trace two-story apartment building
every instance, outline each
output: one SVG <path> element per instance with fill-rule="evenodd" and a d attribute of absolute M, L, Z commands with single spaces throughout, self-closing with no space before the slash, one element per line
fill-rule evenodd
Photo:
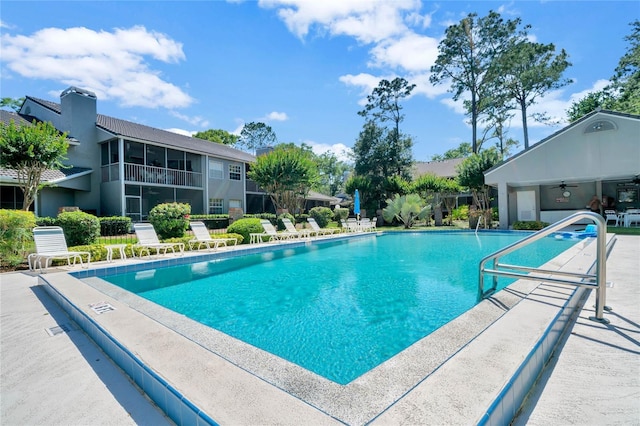
<path fill-rule="evenodd" d="M 97 113 L 97 99 L 94 93 L 71 86 L 60 94 L 60 103 L 27 96 L 18 113 L 0 111 L 0 119 L 7 124 L 11 119 L 20 125 L 28 125 L 34 120 L 51 122 L 59 131 L 67 133 L 70 144 L 65 163 L 72 167 L 46 173 L 42 178 L 49 184 L 40 191 L 34 207 L 38 216 L 56 216 L 61 207 L 72 206 L 103 216 L 117 215 L 128 216 L 135 221 L 144 220 L 152 208 L 159 203 L 172 202 L 190 203 L 193 214 L 212 213 L 227 213 L 231 207 L 247 211 L 247 205 L 255 203 L 251 197 L 262 197 L 257 187 L 254 194 L 247 195 L 247 186 L 254 187 L 246 179 L 246 171 L 255 159 L 253 155 L 230 147 L 103 115 Z M 1 208 L 22 208 L 22 193 L 17 187 L 15 171 L 0 169 Z"/>

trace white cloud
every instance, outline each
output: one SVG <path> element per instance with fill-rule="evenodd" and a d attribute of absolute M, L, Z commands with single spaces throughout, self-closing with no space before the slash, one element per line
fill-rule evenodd
<path fill-rule="evenodd" d="M 232 131 L 229 132 L 232 134 L 238 136 L 240 136 L 245 124 L 244 120 L 240 119 L 236 119 L 237 127 Z"/>
<path fill-rule="evenodd" d="M 333 145 L 317 143 L 312 141 L 304 141 L 305 144 L 311 147 L 313 152 L 317 155 L 320 155 L 329 152 L 333 153 L 339 160 L 344 162 L 351 163 L 352 161 L 350 156 L 352 153 L 352 149 L 341 143 L 331 144 Z"/>
<path fill-rule="evenodd" d="M 425 96 L 430 99 L 433 99 L 444 94 L 448 92 L 448 86 L 443 84 L 439 85 L 434 85 L 429 81 L 430 73 L 419 73 L 421 74 L 416 74 L 405 77 L 411 84 L 416 84 L 416 88 L 413 90 L 412 95 L 417 95 L 421 94 Z"/>
<path fill-rule="evenodd" d="M 382 67 L 387 66 L 393 68 L 400 67 L 409 72 L 428 71 L 435 62 L 438 55 L 438 40 L 431 37 L 424 36 L 414 33 L 407 33 L 400 37 L 392 39 L 388 39 L 379 43 L 371 49 L 372 60 L 370 66 Z"/>
<path fill-rule="evenodd" d="M 284 121 L 288 120 L 288 117 L 286 113 L 273 111 L 269 113 L 259 121 L 267 121 L 265 122 L 274 121 Z"/>
<path fill-rule="evenodd" d="M 379 77 L 369 74 L 365 73 L 361 73 L 357 75 L 348 74 L 340 77 L 339 76 L 339 80 L 347 86 L 352 86 L 358 88 L 360 93 L 362 97 L 359 101 L 358 104 L 362 106 L 366 105 L 367 101 L 366 97 L 372 92 L 375 87 L 377 87 L 381 79 L 386 77 Z"/>
<path fill-rule="evenodd" d="M 164 80 L 159 71 L 150 68 L 147 58 L 167 63 L 176 63 L 185 59 L 181 44 L 164 35 L 141 26 L 137 26 L 127 29 L 115 29 L 111 32 L 93 30 L 82 27 L 64 29 L 56 28 L 45 28 L 28 36 L 3 34 L 0 40 L 3 62 L 9 70 L 27 78 L 46 79 L 91 90 L 101 99 L 116 99 L 124 106 L 130 106 L 178 108 L 189 106 L 194 100 L 180 88 Z"/>
<path fill-rule="evenodd" d="M 357 104 L 363 106 L 367 104 L 367 96 L 371 94 L 374 88 L 378 87 L 379 83 L 382 79 L 392 80 L 398 76 L 394 75 L 380 76 L 375 76 L 371 74 L 363 73 L 356 75 L 349 74 L 339 77 L 339 81 L 349 87 L 355 87 L 359 89 L 359 93 L 361 97 Z M 435 86 L 429 83 L 429 73 L 420 73 L 405 75 L 405 77 L 410 84 L 416 84 L 416 88 L 412 92 L 412 96 L 419 95 L 423 95 L 432 99 L 447 92 L 447 85 L 439 85 Z"/>
<path fill-rule="evenodd" d="M 403 13 L 415 14 L 422 4 L 419 0 L 396 0 L 392 2 L 382 2 L 378 0 L 363 0 L 355 1 L 333 0 L 314 1 L 304 0 L 259 0 L 259 6 L 266 8 L 273 8 L 278 10 L 278 15 L 285 23 L 288 29 L 300 38 L 304 38 L 309 32 L 311 27 L 316 26 L 323 32 L 327 32 L 333 36 L 342 35 L 351 36 L 363 43 L 369 43 L 379 41 L 391 36 L 405 32 L 407 28 L 403 19 Z"/>
<path fill-rule="evenodd" d="M 192 137 L 198 131 L 190 131 L 182 129 L 174 128 L 170 128 L 168 129 L 164 129 L 167 131 L 182 135 L 190 137 Z"/>
<path fill-rule="evenodd" d="M 193 125 L 200 126 L 198 127 L 204 128 L 209 126 L 209 121 L 199 116 L 191 117 L 180 113 L 176 111 L 170 111 L 170 114 L 175 117 L 180 119 Z"/>

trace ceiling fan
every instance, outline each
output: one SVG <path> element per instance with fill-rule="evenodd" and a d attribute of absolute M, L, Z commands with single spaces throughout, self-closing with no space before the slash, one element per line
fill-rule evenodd
<path fill-rule="evenodd" d="M 552 188 L 552 189 L 559 188 L 561 189 L 563 198 L 564 197 L 567 198 L 571 196 L 571 192 L 566 189 L 566 188 L 577 187 L 577 185 L 568 185 L 563 182 L 565 181 L 562 181 L 560 185 L 553 187 Z"/>
<path fill-rule="evenodd" d="M 559 188 L 564 191 L 566 188 L 571 187 L 577 187 L 577 185 L 568 185 L 563 182 L 565 181 L 562 181 L 560 185 L 550 188 L 552 189 Z"/>
<path fill-rule="evenodd" d="M 640 175 L 636 175 L 632 181 L 633 184 L 636 185 L 640 185 Z"/>

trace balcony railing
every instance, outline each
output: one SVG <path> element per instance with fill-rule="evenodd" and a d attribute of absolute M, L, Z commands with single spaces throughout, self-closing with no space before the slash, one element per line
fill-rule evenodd
<path fill-rule="evenodd" d="M 169 169 L 160 167 L 148 166 L 128 163 L 124 163 L 124 177 L 125 181 L 154 184 L 161 184 L 174 186 L 193 187 L 202 188 L 202 173 L 188 171 Z"/>
<path fill-rule="evenodd" d="M 246 179 L 246 191 L 249 192 L 259 192 L 263 193 L 266 192 L 265 190 L 260 187 L 259 187 L 257 183 L 249 179 Z"/>

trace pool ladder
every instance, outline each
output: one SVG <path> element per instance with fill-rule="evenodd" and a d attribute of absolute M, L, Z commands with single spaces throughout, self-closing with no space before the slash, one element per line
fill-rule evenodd
<path fill-rule="evenodd" d="M 606 223 L 603 217 L 598 214 L 590 212 L 578 212 L 539 231 L 483 258 L 480 263 L 479 270 L 478 301 L 491 296 L 496 290 L 498 276 L 538 280 L 548 282 L 593 288 L 597 290 L 596 297 L 596 316 L 588 319 L 604 323 L 610 323 L 603 316 L 604 310 L 611 310 L 605 305 L 606 299 Z M 547 236 L 552 233 L 586 218 L 594 221 L 597 227 L 597 250 L 595 274 L 547 270 L 543 269 L 499 263 L 499 258 L 503 256 Z M 484 290 L 484 274 L 489 274 L 493 276 L 493 285 L 489 290 Z M 541 274 L 558 275 L 573 277 L 574 279 L 557 278 L 546 276 Z M 487 264 L 492 261 L 492 268 L 487 270 Z"/>

